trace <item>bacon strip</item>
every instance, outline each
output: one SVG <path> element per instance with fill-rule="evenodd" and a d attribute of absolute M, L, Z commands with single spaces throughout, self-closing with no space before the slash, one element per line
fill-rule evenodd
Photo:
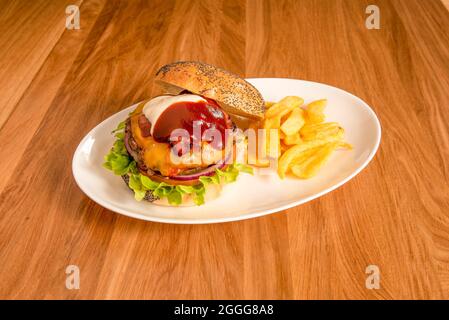
<path fill-rule="evenodd" d="M 141 130 L 143 138 L 144 137 L 149 137 L 151 134 L 151 124 L 144 114 L 141 114 L 138 119 L 138 124 Z"/>

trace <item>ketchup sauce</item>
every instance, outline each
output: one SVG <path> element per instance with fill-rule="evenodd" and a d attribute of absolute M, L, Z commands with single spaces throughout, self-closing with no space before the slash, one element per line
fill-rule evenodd
<path fill-rule="evenodd" d="M 229 120 L 227 115 L 213 100 L 207 99 L 207 102 L 202 101 L 196 102 L 178 102 L 171 105 L 160 115 L 153 128 L 153 138 L 158 142 L 170 142 L 170 136 L 175 129 L 184 129 L 190 134 L 190 144 L 196 143 L 201 141 L 201 137 L 207 129 L 216 129 L 221 135 L 221 141 L 212 140 L 212 146 L 216 149 L 224 149 L 225 130 L 229 128 Z M 194 122 L 201 129 L 199 133 L 194 131 Z"/>

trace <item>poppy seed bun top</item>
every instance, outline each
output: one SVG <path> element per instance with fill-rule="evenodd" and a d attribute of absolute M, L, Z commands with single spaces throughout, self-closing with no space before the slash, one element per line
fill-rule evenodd
<path fill-rule="evenodd" d="M 243 79 L 229 72 L 211 65 L 200 62 L 188 61 L 179 61 L 162 67 L 157 71 L 155 79 L 156 83 L 163 87 L 168 93 L 178 94 L 185 89 L 195 94 L 198 94 L 217 101 L 227 112 L 254 119 L 262 119 L 265 111 L 264 101 L 261 95 L 255 87 Z"/>

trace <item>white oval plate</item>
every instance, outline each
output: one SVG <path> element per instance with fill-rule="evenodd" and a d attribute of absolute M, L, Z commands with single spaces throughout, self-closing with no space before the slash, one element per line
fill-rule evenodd
<path fill-rule="evenodd" d="M 108 153 L 114 141 L 111 131 L 122 121 L 135 106 L 127 108 L 105 120 L 88 133 L 81 142 L 75 152 L 72 165 L 73 174 L 78 185 L 87 196 L 104 207 L 127 216 L 145 220 L 168 223 L 193 224 L 214 223 L 241 220 L 261 216 L 283 210 L 299 205 L 321 196 L 344 184 L 365 168 L 376 152 L 380 143 L 381 129 L 379 121 L 372 109 L 361 99 L 343 90 L 323 84 L 293 79 L 260 78 L 249 80 L 262 94 L 266 101 L 277 101 L 288 95 L 297 95 L 303 97 L 306 103 L 319 99 L 328 98 L 328 105 L 325 111 L 327 117 L 325 121 L 337 121 L 345 128 L 346 140 L 355 147 L 352 151 L 336 151 L 316 177 L 308 180 L 302 180 L 291 178 L 280 180 L 275 172 L 271 175 L 249 175 L 242 173 L 236 182 L 225 186 L 220 197 L 201 206 L 187 207 L 167 207 L 155 205 L 145 201 L 139 202 L 135 201 L 132 193 L 120 178 L 102 167 L 104 155 Z"/>

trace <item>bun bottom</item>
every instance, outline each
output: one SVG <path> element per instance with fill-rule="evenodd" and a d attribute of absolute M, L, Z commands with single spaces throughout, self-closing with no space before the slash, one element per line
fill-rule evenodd
<path fill-rule="evenodd" d="M 153 195 L 151 191 L 147 191 L 143 200 L 143 201 L 147 201 L 153 204 L 162 206 L 179 207 L 183 207 L 196 206 L 193 195 L 189 194 L 182 194 L 182 201 L 180 205 L 173 205 L 168 202 L 167 198 L 163 198 L 161 199 L 157 198 Z M 222 184 L 211 184 L 207 186 L 207 188 L 204 197 L 204 201 L 207 202 L 219 197 L 222 189 Z M 123 175 L 122 177 L 125 183 L 129 187 L 129 175 Z M 131 188 L 130 189 L 132 192 Z"/>

